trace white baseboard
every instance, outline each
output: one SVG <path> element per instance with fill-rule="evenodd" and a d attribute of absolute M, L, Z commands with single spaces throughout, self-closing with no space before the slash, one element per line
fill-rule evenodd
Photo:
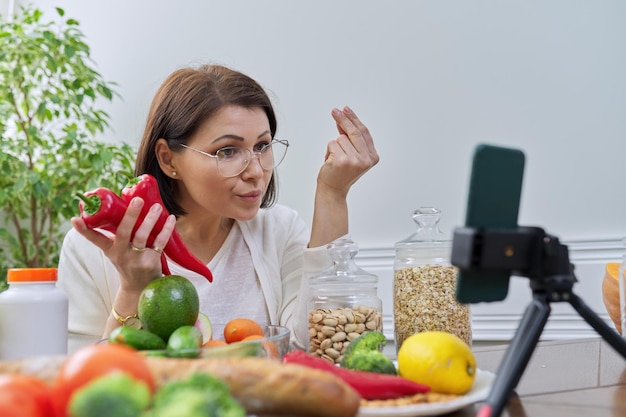
<path fill-rule="evenodd" d="M 601 286 L 606 262 L 620 262 L 623 250 L 621 239 L 608 238 L 572 241 L 563 243 L 568 246 L 570 261 L 575 265 L 575 273 L 578 281 L 574 286 L 574 292 L 613 329 L 613 324 L 609 319 L 602 301 Z M 526 277 L 511 277 L 508 297 L 502 302 L 472 304 L 472 327 L 474 340 L 481 341 L 507 342 L 512 338 L 527 305 L 532 299 L 532 294 Z M 392 297 L 393 275 L 393 268 L 395 253 L 393 247 L 383 248 L 366 248 L 360 248 L 356 261 L 359 267 L 379 276 L 379 295 L 383 301 L 383 331 L 389 340 L 393 340 L 393 301 Z M 567 303 L 551 303 L 552 311 L 541 337 L 542 340 L 572 339 L 578 338 L 597 337 L 596 331 Z"/>

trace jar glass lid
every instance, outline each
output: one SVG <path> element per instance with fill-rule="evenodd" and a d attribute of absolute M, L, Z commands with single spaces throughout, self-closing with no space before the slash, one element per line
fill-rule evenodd
<path fill-rule="evenodd" d="M 377 276 L 366 271 L 358 266 L 354 259 L 358 251 L 358 245 L 350 239 L 338 239 L 327 245 L 327 250 L 332 262 L 331 267 L 325 270 L 311 279 L 315 282 L 327 282 L 331 281 L 344 282 L 377 282 L 378 278 Z"/>
<path fill-rule="evenodd" d="M 417 231 L 404 240 L 398 243 L 419 242 L 447 242 L 450 240 L 449 236 L 442 232 L 439 228 L 438 224 L 441 218 L 441 210 L 434 207 L 420 207 L 414 211 L 412 217 L 417 226 Z"/>

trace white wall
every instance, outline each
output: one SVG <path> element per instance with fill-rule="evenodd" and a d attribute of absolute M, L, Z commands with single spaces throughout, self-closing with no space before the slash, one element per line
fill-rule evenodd
<path fill-rule="evenodd" d="M 11 16 L 13 15 L 14 9 L 14 0 L 0 0 L 0 14 L 2 17 L 2 19 L 6 19 Z"/>
<path fill-rule="evenodd" d="M 593 256 L 594 267 L 584 280 L 597 280 L 604 263 L 619 254 L 619 238 L 626 236 L 626 195 L 624 181 L 626 138 L 626 2 L 620 0 L 494 0 L 385 2 L 372 0 L 337 1 L 245 0 L 216 1 L 198 0 L 111 0 L 104 2 L 77 0 L 37 1 L 33 2 L 47 12 L 57 5 L 81 23 L 99 70 L 107 79 L 117 82 L 123 99 L 109 107 L 113 129 L 106 139 L 138 143 L 150 99 L 162 79 L 176 67 L 202 62 L 224 63 L 256 77 L 274 96 L 279 119 L 279 135 L 293 144 L 280 171 L 281 201 L 299 210 L 307 221 L 311 216 L 315 179 L 328 140 L 336 135 L 329 113 L 332 106 L 350 105 L 372 129 L 382 162 L 356 185 L 350 195 L 352 235 L 367 256 L 374 256 L 382 275 L 393 259 L 392 244 L 414 232 L 410 213 L 420 205 L 434 205 L 444 210 L 443 229 L 448 232 L 463 222 L 471 153 L 476 143 L 487 142 L 521 148 L 526 152 L 527 164 L 519 224 L 541 226 L 568 243 L 582 245 L 580 261 L 585 263 L 598 245 L 609 248 Z M 595 304 L 599 302 L 598 286 L 588 282 Z"/>

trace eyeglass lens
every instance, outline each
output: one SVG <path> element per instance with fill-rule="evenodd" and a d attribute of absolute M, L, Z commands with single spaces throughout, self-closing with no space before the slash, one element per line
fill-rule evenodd
<path fill-rule="evenodd" d="M 227 177 L 237 175 L 245 170 L 255 155 L 258 159 L 261 166 L 264 170 L 271 170 L 281 163 L 285 155 L 287 147 L 285 144 L 279 141 L 274 141 L 263 148 L 254 152 L 246 148 L 233 147 L 220 150 L 216 155 L 219 169 L 222 175 Z"/>

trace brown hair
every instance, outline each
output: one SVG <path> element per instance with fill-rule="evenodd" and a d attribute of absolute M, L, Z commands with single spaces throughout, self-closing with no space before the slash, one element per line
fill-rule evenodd
<path fill-rule="evenodd" d="M 275 113 L 268 95 L 258 83 L 248 76 L 223 66 L 215 65 L 204 65 L 197 68 L 186 68 L 175 71 L 162 83 L 151 104 L 144 132 L 137 154 L 135 172 L 137 176 L 147 173 L 153 175 L 158 181 L 161 195 L 167 210 L 177 216 L 186 214 L 176 201 L 178 190 L 178 181 L 172 179 L 163 173 L 158 163 L 155 152 L 155 145 L 159 138 L 164 138 L 173 151 L 178 151 L 196 131 L 202 123 L 227 104 L 249 108 L 262 108 L 269 119 L 271 135 L 275 136 L 277 128 Z M 261 204 L 261 208 L 270 207 L 276 202 L 278 192 L 276 175 L 274 171 Z"/>

